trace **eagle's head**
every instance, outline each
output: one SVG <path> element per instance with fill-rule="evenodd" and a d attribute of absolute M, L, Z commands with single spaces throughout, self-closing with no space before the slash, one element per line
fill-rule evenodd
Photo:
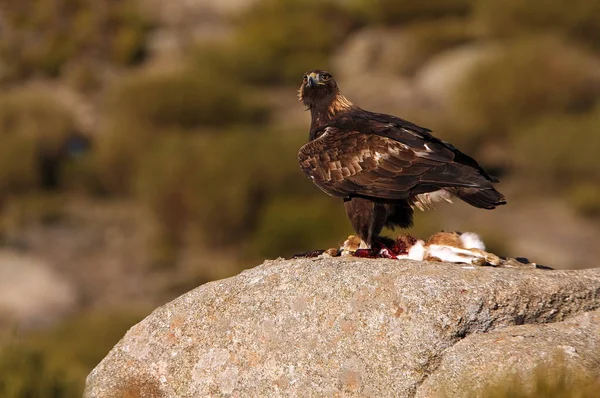
<path fill-rule="evenodd" d="M 309 110 L 322 109 L 332 114 L 342 109 L 348 108 L 353 105 L 340 93 L 336 82 L 330 73 L 324 70 L 313 70 L 304 74 L 302 83 L 299 89 L 299 99 Z"/>

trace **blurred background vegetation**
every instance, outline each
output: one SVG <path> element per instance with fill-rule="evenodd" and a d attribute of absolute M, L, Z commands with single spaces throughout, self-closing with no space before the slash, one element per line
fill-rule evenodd
<path fill-rule="evenodd" d="M 297 101 L 295 92 L 306 69 L 330 68 L 346 96 L 365 109 L 392 113 L 433 129 L 437 135 L 477 158 L 500 179 L 510 205 L 489 213 L 458 204 L 420 215 L 411 233 L 423 238 L 438 230 L 477 230 L 499 255 L 522 256 L 560 269 L 597 266 L 600 225 L 600 3 L 592 0 L 430 0 L 258 0 L 214 1 L 102 0 L 26 0 L 2 5 L 0 16 L 0 291 L 0 397 L 80 397 L 85 376 L 132 324 L 159 305 L 204 282 L 232 275 L 269 258 L 338 245 L 351 232 L 340 202 L 322 194 L 299 170 L 295 155 L 308 136 L 309 116 Z"/>

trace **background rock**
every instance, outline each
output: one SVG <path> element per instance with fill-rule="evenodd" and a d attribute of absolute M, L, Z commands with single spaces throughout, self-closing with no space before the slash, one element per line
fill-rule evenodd
<path fill-rule="evenodd" d="M 415 79 L 415 84 L 427 101 L 437 108 L 447 110 L 452 104 L 456 96 L 457 92 L 460 93 L 460 86 L 469 79 L 471 72 L 484 62 L 489 62 L 499 57 L 501 53 L 498 48 L 492 44 L 483 45 L 479 44 L 468 44 L 445 51 L 434 57 L 419 70 Z"/>
<path fill-rule="evenodd" d="M 367 28 L 360 30 L 349 37 L 336 53 L 332 60 L 333 68 L 339 72 L 337 78 L 350 78 L 354 79 L 362 77 L 371 78 L 381 73 L 392 75 L 400 69 L 399 64 L 410 55 L 407 51 L 407 41 L 406 34 L 400 29 Z"/>
<path fill-rule="evenodd" d="M 165 2 L 153 0 L 143 0 L 139 2 L 146 13 L 156 20 L 159 27 L 152 35 L 150 39 L 150 47 L 155 56 L 171 57 L 176 53 L 184 51 L 190 44 L 195 42 L 216 41 L 228 38 L 233 33 L 232 18 L 241 14 L 256 3 L 256 0 L 227 0 L 223 1 L 191 0 Z"/>
<path fill-rule="evenodd" d="M 517 325 L 536 334 L 554 336 L 547 343 L 553 346 L 569 330 L 597 327 L 597 318 L 592 318 L 595 326 L 536 325 L 563 321 L 571 316 L 600 307 L 600 269 L 573 271 L 523 270 L 467 267 L 458 265 L 404 261 L 326 258 L 270 261 L 232 278 L 206 284 L 161 307 L 131 330 L 88 377 L 85 397 L 112 397 L 127 394 L 158 397 L 227 396 L 375 396 L 414 396 L 424 381 L 431 385 L 437 372 L 451 371 L 452 360 L 449 353 L 460 357 L 460 348 L 470 339 L 493 338 L 496 329 Z M 600 344 L 600 333 L 588 333 L 589 346 Z M 565 345 L 584 350 L 569 338 Z M 504 359 L 498 353 L 493 359 L 501 363 Z M 582 368 L 590 365 L 585 361 L 579 361 Z M 491 365 L 488 370 L 494 374 L 497 369 Z M 506 355 L 518 355 L 509 349 Z M 540 350 L 549 348 L 540 344 Z"/>
<path fill-rule="evenodd" d="M 44 262 L 31 256 L 21 255 L 12 251 L 2 250 L 0 254 L 0 325 L 11 324 L 23 327 L 31 327 L 44 325 L 58 320 L 70 311 L 76 305 L 76 293 L 72 285 Z"/>

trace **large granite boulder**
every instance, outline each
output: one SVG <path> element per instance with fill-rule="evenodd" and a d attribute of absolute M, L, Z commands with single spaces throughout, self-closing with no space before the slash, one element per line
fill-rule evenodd
<path fill-rule="evenodd" d="M 451 395 L 464 373 L 477 372 L 482 380 L 504 368 L 493 364 L 519 363 L 519 371 L 536 365 L 536 360 L 557 351 L 570 355 L 572 365 L 600 375 L 597 358 L 589 355 L 600 346 L 600 315 L 593 310 L 600 308 L 600 269 L 564 271 L 463 266 L 454 264 L 391 260 L 373 260 L 342 257 L 268 261 L 235 277 L 206 284 L 159 308 L 130 330 L 88 377 L 85 397 L 190 397 L 221 396 L 250 397 L 370 396 L 375 397 L 435 397 L 440 388 Z M 529 359 L 519 361 L 520 354 Z"/>

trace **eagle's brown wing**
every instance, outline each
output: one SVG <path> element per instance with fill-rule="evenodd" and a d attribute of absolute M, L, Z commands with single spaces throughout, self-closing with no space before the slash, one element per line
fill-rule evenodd
<path fill-rule="evenodd" d="M 410 146 L 396 139 L 376 134 L 365 134 L 358 131 L 343 131 L 334 127 L 327 127 L 319 137 L 303 146 L 298 154 L 300 166 L 316 185 L 329 195 L 339 197 L 360 196 L 391 200 L 406 199 L 418 194 L 437 190 L 444 187 L 491 188 L 491 183 L 474 168 L 454 161 L 455 154 L 443 144 L 424 140 L 415 140 L 415 136 L 410 137 Z"/>

